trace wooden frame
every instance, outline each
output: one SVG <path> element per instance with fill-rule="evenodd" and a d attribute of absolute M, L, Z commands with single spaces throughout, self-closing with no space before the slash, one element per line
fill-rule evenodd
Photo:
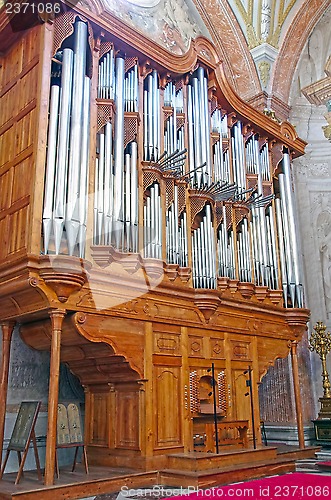
<path fill-rule="evenodd" d="M 22 402 L 18 413 L 14 427 L 7 450 L 4 462 L 0 474 L 0 480 L 2 477 L 9 457 L 10 451 L 16 451 L 18 455 L 19 469 L 15 482 L 15 486 L 19 483 L 20 479 L 23 474 L 23 470 L 26 458 L 28 453 L 31 440 L 32 440 L 37 468 L 38 478 L 40 481 L 42 478 L 39 457 L 37 447 L 35 432 L 35 426 L 40 408 L 41 402 L 37 401 L 31 402 Z"/>

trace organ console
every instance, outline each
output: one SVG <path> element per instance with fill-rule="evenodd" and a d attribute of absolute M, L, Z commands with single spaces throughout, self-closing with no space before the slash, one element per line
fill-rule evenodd
<path fill-rule="evenodd" d="M 1 166 L 2 219 L 9 240 L 4 241 L 0 264 L 1 321 L 19 320 L 22 339 L 35 349 L 50 349 L 52 361 L 59 356 L 80 379 L 86 391 L 86 439 L 90 463 L 123 465 L 140 456 L 139 466 L 146 469 L 165 463 L 165 455 L 177 451 L 194 451 L 193 418 L 196 423 L 200 413 L 199 380 L 205 377 L 212 360 L 215 364 L 220 411 L 231 421 L 251 421 L 242 370 L 252 364 L 255 405 L 255 422 L 260 422 L 256 386 L 270 364 L 289 353 L 288 342 L 299 340 L 309 316 L 304 304 L 295 218 L 296 213 L 290 161 L 305 150 L 292 125 L 272 120 L 242 101 L 227 82 L 224 69 L 212 42 L 199 36 L 183 56 L 173 55 L 95 4 L 87 2 L 63 9 L 52 18 L 8 38 L 2 73 L 2 100 L 5 112 L 0 125 L 1 140 L 16 142 L 16 148 L 3 148 Z M 49 421 L 46 460 L 46 482 L 51 483 L 54 474 L 54 411 Z M 50 404 L 56 402 L 56 376 L 58 368 L 54 360 L 50 381 Z M 10 91 L 22 92 L 18 108 Z M 59 324 L 54 321 L 54 310 L 60 311 Z M 58 344 L 49 340 L 59 334 Z M 258 442 L 262 436 L 257 423 Z"/>

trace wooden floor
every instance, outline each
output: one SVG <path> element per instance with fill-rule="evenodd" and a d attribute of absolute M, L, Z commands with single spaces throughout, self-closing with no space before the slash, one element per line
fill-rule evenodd
<path fill-rule="evenodd" d="M 232 482 L 295 471 L 295 461 L 304 458 L 313 458 L 319 448 L 311 447 L 303 450 L 293 447 L 288 447 L 281 449 L 266 447 L 264 457 L 263 449 L 255 450 L 247 450 L 247 460 L 244 459 L 245 450 L 238 461 L 238 450 L 231 457 L 231 451 L 220 455 L 194 453 L 186 455 L 173 455 L 169 461 L 170 468 L 160 471 L 140 472 L 130 469 L 91 466 L 89 474 L 85 474 L 83 465 L 79 464 L 74 474 L 68 469 L 61 469 L 60 478 L 55 480 L 55 485 L 46 487 L 38 478 L 35 471 L 26 471 L 19 484 L 15 486 L 16 473 L 5 474 L 0 483 L 0 499 L 27 500 L 44 500 L 75 499 L 119 491 L 123 485 L 132 488 L 138 488 L 149 487 L 157 484 L 178 487 L 207 487 L 227 484 Z M 222 465 L 222 455 L 224 460 Z"/>

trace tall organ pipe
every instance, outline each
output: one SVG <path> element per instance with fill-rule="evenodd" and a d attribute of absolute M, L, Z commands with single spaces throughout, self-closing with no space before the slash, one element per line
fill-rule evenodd
<path fill-rule="evenodd" d="M 131 213 L 132 235 L 132 251 L 137 253 L 138 249 L 138 183 L 137 160 L 137 143 L 132 141 L 131 146 Z"/>
<path fill-rule="evenodd" d="M 60 93 L 60 87 L 57 85 L 52 85 L 51 89 L 50 110 L 48 137 L 47 160 L 47 166 L 44 201 L 43 217 L 44 249 L 46 254 L 48 251 L 49 242 L 52 229 L 53 207 L 53 200 L 56 162 L 56 139 L 58 123 L 58 113 Z"/>
<path fill-rule="evenodd" d="M 125 65 L 125 61 L 123 57 L 117 57 L 116 62 L 116 94 L 115 101 L 116 105 L 115 126 L 114 157 L 114 209 L 113 214 L 114 218 L 113 225 L 115 244 L 116 248 L 120 248 L 123 237 L 124 226 L 123 217 L 123 202 L 122 198 L 123 182 L 124 158 L 123 152 L 124 144 L 124 87 Z"/>
<path fill-rule="evenodd" d="M 70 114 L 72 95 L 72 80 L 73 58 L 73 51 L 66 47 L 63 51 L 61 81 L 61 98 L 59 115 L 58 132 L 57 157 L 57 161 L 54 198 L 54 227 L 55 249 L 56 254 L 59 254 L 64 224 L 67 183 L 67 158 L 69 141 L 70 119 Z"/>
<path fill-rule="evenodd" d="M 288 285 L 288 279 L 286 261 L 286 257 L 284 245 L 285 241 L 283 231 L 283 217 L 281 207 L 281 202 L 279 198 L 276 198 L 275 202 L 277 218 L 277 222 L 279 241 L 279 252 L 281 269 L 282 283 L 285 307 L 287 307 Z"/>
<path fill-rule="evenodd" d="M 299 264 L 299 257 L 296 232 L 295 217 L 294 203 L 291 184 L 291 177 L 290 158 L 288 153 L 284 153 L 283 165 L 284 173 L 284 184 L 286 196 L 286 200 L 288 207 L 288 216 L 289 230 L 291 241 L 291 247 L 293 254 L 293 265 L 297 306 L 302 308 L 303 303 L 302 294 L 302 285 L 300 281 Z"/>
<path fill-rule="evenodd" d="M 84 86 L 86 67 L 87 27 L 85 23 L 78 21 L 75 27 L 74 57 L 73 78 L 73 86 L 72 90 L 73 96 L 71 112 L 70 137 L 70 145 L 68 167 L 67 209 L 66 212 L 66 226 L 69 254 L 73 254 L 78 235 L 79 227 L 78 200 L 82 147 L 83 149 L 82 138 L 83 117 L 84 95 Z"/>
<path fill-rule="evenodd" d="M 295 302 L 295 282 L 293 266 L 293 256 L 292 239 L 290 234 L 289 219 L 288 208 L 285 189 L 284 182 L 284 174 L 279 174 L 279 184 L 281 199 L 281 209 L 283 228 L 284 243 L 286 256 L 286 262 L 288 282 L 289 291 L 292 303 L 293 305 Z"/>
<path fill-rule="evenodd" d="M 81 155 L 81 165 L 79 183 L 79 233 L 78 238 L 79 256 L 83 259 L 85 252 L 86 229 L 87 217 L 88 187 L 88 170 L 89 148 L 90 117 L 90 80 L 88 76 L 85 76 L 84 87 L 83 110 L 82 144 Z"/>
<path fill-rule="evenodd" d="M 112 122 L 107 122 L 105 126 L 105 139 L 104 152 L 105 156 L 104 167 L 105 171 L 104 178 L 104 218 L 105 222 L 104 227 L 104 244 L 106 245 L 111 244 L 112 227 L 113 219 L 113 203 L 114 199 L 113 184 L 114 180 L 113 171 L 112 141 Z"/>

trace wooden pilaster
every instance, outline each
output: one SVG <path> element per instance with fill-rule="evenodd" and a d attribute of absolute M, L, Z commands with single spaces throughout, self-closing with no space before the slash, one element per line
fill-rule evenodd
<path fill-rule="evenodd" d="M 64 310 L 57 309 L 48 311 L 51 317 L 52 327 L 51 351 L 50 366 L 49 392 L 48 403 L 48 412 L 47 435 L 46 445 L 45 468 L 45 485 L 50 485 L 54 484 L 55 463 L 57 431 L 57 413 L 58 397 L 59 377 L 60 355 L 62 325 L 63 319 L 66 313 Z"/>
<path fill-rule="evenodd" d="M 300 391 L 299 375 L 297 353 L 297 349 L 298 341 L 292 341 L 291 344 L 292 373 L 293 379 L 295 400 L 296 414 L 298 434 L 299 445 L 300 449 L 305 449 L 304 436 L 303 422 L 302 413 L 302 407 Z"/>
<path fill-rule="evenodd" d="M 8 383 L 9 366 L 10 356 L 10 349 L 12 333 L 14 328 L 15 322 L 1 322 L 2 332 L 2 355 L 1 370 L 0 393 L 0 467 L 1 469 L 2 457 L 3 445 L 4 433 L 6 410 L 6 406 Z"/>

